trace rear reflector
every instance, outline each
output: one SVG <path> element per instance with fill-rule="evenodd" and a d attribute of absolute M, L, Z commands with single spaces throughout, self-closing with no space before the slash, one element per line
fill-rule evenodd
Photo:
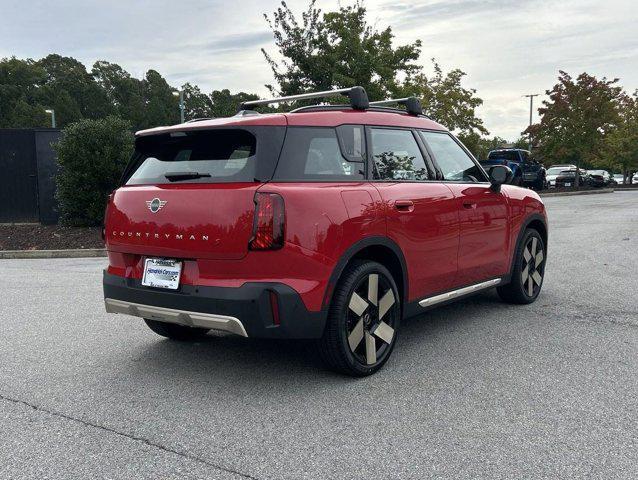
<path fill-rule="evenodd" d="M 283 247 L 284 239 L 284 234 L 285 216 L 283 199 L 280 195 L 272 193 L 262 193 L 258 192 L 255 197 L 255 214 L 253 230 L 253 235 L 248 246 L 252 250 L 275 250 Z"/>
<path fill-rule="evenodd" d="M 273 291 L 269 291 L 270 297 L 270 302 L 273 320 L 273 324 L 276 325 L 280 325 L 280 317 L 279 310 L 278 295 Z"/>

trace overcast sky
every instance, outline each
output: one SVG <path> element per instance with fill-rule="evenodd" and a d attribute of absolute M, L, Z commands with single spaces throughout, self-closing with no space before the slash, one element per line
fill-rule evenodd
<path fill-rule="evenodd" d="M 503 0 L 368 0 L 369 20 L 380 28 L 391 25 L 399 43 L 423 40 L 422 61 L 429 69 L 429 58 L 435 57 L 445 69 L 460 68 L 467 72 L 464 86 L 474 88 L 485 102 L 479 112 L 491 134 L 514 140 L 528 123 L 529 106 L 522 94 L 543 92 L 554 84 L 559 68 L 575 75 L 584 71 L 598 76 L 619 77 L 623 86 L 632 93 L 638 86 L 638 0 L 565 0 L 561 1 Z M 264 84 L 272 82 L 271 73 L 260 52 L 260 46 L 274 52 L 272 36 L 261 14 L 275 10 L 279 2 L 275 0 L 186 0 L 179 2 L 164 0 L 57 0 L 0 0 L 0 57 L 39 58 L 52 52 L 75 57 L 89 67 L 99 58 L 120 64 L 134 76 L 141 77 L 148 68 L 155 68 L 176 86 L 188 81 L 199 85 L 205 92 L 225 88 L 266 94 Z M 307 0 L 289 0 L 288 4 L 299 12 L 307 5 Z M 318 4 L 324 11 L 337 7 L 337 1 L 319 0 Z"/>

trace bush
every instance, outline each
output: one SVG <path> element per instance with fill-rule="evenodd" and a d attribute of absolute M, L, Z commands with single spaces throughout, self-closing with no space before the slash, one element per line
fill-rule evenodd
<path fill-rule="evenodd" d="M 98 120 L 81 120 L 66 127 L 63 131 L 63 137 L 54 147 L 57 153 L 60 170 L 56 179 L 57 187 L 57 196 L 60 212 L 60 221 L 64 224 L 74 226 L 96 226 L 102 224 L 107 196 L 116 188 L 122 173 L 133 151 L 134 140 L 130 123 L 118 117 L 111 116 Z"/>

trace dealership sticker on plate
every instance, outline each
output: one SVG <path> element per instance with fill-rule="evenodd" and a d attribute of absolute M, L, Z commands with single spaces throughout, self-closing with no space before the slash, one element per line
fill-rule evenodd
<path fill-rule="evenodd" d="M 151 287 L 178 290 L 181 273 L 182 263 L 175 260 L 153 258 L 149 258 L 145 260 L 144 272 L 142 280 L 142 285 Z"/>

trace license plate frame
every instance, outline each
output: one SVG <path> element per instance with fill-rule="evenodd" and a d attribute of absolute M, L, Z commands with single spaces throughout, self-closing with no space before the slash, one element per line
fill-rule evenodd
<path fill-rule="evenodd" d="M 142 281 L 142 285 L 147 287 L 170 290 L 179 290 L 182 270 L 182 262 L 174 259 L 158 258 L 145 258 Z"/>
<path fill-rule="evenodd" d="M 572 184 L 570 183 L 565 183 L 564 186 L 567 187 L 571 187 Z"/>

